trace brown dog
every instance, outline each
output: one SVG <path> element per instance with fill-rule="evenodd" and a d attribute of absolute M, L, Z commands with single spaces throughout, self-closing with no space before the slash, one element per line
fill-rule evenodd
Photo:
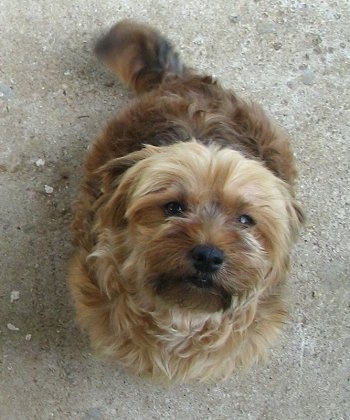
<path fill-rule="evenodd" d="M 76 251 L 70 268 L 69 283 L 74 299 L 79 325 L 88 332 L 93 347 L 99 354 L 114 358 L 131 372 L 174 381 L 194 379 L 217 379 L 228 376 L 233 370 L 263 358 L 285 319 L 283 287 L 289 264 L 289 252 L 304 217 L 294 199 L 293 184 L 296 173 L 288 140 L 268 119 L 259 106 L 247 104 L 206 76 L 200 76 L 182 65 L 169 43 L 150 27 L 124 20 L 115 26 L 97 45 L 96 52 L 125 84 L 140 95 L 113 119 L 91 146 L 85 164 L 84 180 L 75 210 L 74 229 Z"/>

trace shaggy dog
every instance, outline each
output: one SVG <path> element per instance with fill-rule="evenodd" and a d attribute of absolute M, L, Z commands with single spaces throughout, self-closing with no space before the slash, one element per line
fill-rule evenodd
<path fill-rule="evenodd" d="M 85 163 L 82 187 L 76 204 L 73 225 L 75 249 L 68 280 L 74 301 L 79 325 L 88 333 L 93 348 L 98 354 L 115 359 L 128 370 L 136 374 L 171 381 L 218 379 L 225 377 L 234 370 L 263 358 L 284 323 L 286 312 L 282 291 L 289 264 L 289 252 L 303 219 L 302 213 L 295 201 L 293 187 L 296 171 L 287 137 L 270 122 L 259 106 L 246 103 L 207 76 L 201 76 L 183 65 L 167 40 L 149 26 L 122 20 L 96 45 L 96 53 L 138 97 L 116 115 L 92 144 Z"/>

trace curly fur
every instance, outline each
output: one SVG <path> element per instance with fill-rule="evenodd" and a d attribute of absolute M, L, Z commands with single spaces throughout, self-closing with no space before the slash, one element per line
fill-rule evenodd
<path fill-rule="evenodd" d="M 120 364 L 133 373 L 171 381 L 219 379 L 227 376 L 237 369 L 264 358 L 280 329 L 286 314 L 283 296 L 283 287 L 289 264 L 289 250 L 295 239 L 303 219 L 302 213 L 295 201 L 293 187 L 296 171 L 287 137 L 269 121 L 263 111 L 256 104 L 247 104 L 206 76 L 200 76 L 183 65 L 169 43 L 150 27 L 127 21 L 115 25 L 97 45 L 96 52 L 121 79 L 140 95 L 112 120 L 90 148 L 84 167 L 84 179 L 76 205 L 73 226 L 75 250 L 68 279 L 75 305 L 79 325 L 87 331 L 96 353 L 118 360 Z M 189 256 L 193 248 L 200 244 L 210 244 L 223 251 L 224 261 L 218 272 L 199 274 Z M 182 203 L 184 207 L 183 215 L 167 215 L 163 207 L 170 202 Z M 242 214 L 250 216 L 255 223 L 244 227 L 237 218 Z M 210 287 L 198 287 L 192 279 L 210 281 Z"/>

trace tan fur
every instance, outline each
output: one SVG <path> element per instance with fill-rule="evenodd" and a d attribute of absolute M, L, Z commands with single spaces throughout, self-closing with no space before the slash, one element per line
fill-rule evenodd
<path fill-rule="evenodd" d="M 79 325 L 88 333 L 92 346 L 98 354 L 115 359 L 130 372 L 162 380 L 174 381 L 220 379 L 228 376 L 236 369 L 265 358 L 280 329 L 286 314 L 283 293 L 283 286 L 289 263 L 289 250 L 295 239 L 302 221 L 302 214 L 294 199 L 293 184 L 295 172 L 292 156 L 286 137 L 273 127 L 259 108 L 245 104 L 210 80 L 193 75 L 178 63 L 168 50 L 159 76 L 156 85 L 149 86 L 149 64 L 157 59 L 149 56 L 163 50 L 153 43 L 163 39 L 149 27 L 128 22 L 117 25 L 102 42 L 106 61 L 131 87 L 137 78 L 136 92 L 149 90 L 116 117 L 92 145 L 85 166 L 85 177 L 76 206 L 73 227 L 76 250 L 70 266 L 68 281 L 74 299 Z M 195 246 L 209 244 L 223 252 L 224 262 L 218 271 L 199 275 L 189 255 Z M 184 205 L 184 214 L 169 216 L 163 208 L 173 201 Z M 199 287 L 191 281 L 195 276 L 210 278 L 210 287 Z M 134 56 L 135 51 L 141 51 L 140 41 L 144 38 L 149 50 L 145 55 Z M 246 226 L 241 224 L 239 215 L 249 215 L 256 223 Z M 118 30 L 122 31 L 122 42 L 117 42 Z M 222 97 L 220 102 L 213 102 L 213 96 Z M 132 50 L 132 61 L 126 59 Z M 140 73 L 140 61 L 145 69 Z"/>

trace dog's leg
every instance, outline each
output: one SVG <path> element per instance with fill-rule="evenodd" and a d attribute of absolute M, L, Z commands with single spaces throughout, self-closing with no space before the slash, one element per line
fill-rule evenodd
<path fill-rule="evenodd" d="M 180 76 L 184 74 L 187 70 L 178 58 L 178 55 L 168 41 L 152 28 L 147 25 L 137 23 L 126 20 L 114 25 L 109 32 L 102 38 L 98 42 L 95 48 L 95 52 L 100 59 L 113 71 L 124 84 L 139 94 L 151 90 L 159 85 L 168 74 L 172 74 Z"/>

